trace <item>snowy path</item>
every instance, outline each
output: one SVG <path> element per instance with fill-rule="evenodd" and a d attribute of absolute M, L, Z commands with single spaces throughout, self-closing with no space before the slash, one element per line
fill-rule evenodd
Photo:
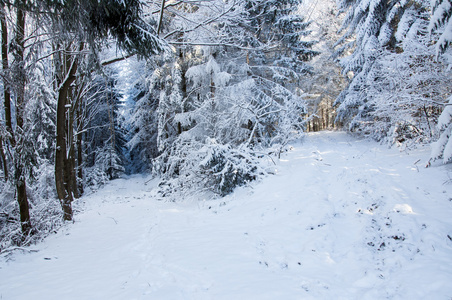
<path fill-rule="evenodd" d="M 284 155 L 278 166 L 278 174 L 267 178 L 252 188 L 241 189 L 229 197 L 215 201 L 170 203 L 152 199 L 152 183 L 145 185 L 146 178 L 136 177 L 114 181 L 96 194 L 84 198 L 86 210 L 77 216 L 77 221 L 43 243 L 32 248 L 40 251 L 24 254 L 18 253 L 0 260 L 0 299 L 452 299 L 452 199 L 451 166 L 434 167 L 426 169 L 422 167 L 428 156 L 428 149 L 420 149 L 407 154 L 371 142 L 355 140 L 343 133 L 321 133 L 310 135 L 290 153 Z"/>

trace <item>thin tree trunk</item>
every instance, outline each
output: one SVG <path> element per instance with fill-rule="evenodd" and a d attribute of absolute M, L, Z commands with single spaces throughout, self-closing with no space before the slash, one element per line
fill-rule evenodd
<path fill-rule="evenodd" d="M 82 134 L 80 131 L 83 127 L 82 112 L 81 94 L 81 90 L 83 90 L 83 84 L 76 84 L 76 93 L 72 96 L 75 98 L 73 106 L 71 110 L 72 126 L 74 126 L 72 140 L 72 145 L 73 151 L 71 154 L 73 164 L 72 169 L 73 174 L 72 177 L 73 183 L 72 185 L 74 193 L 74 198 L 80 198 L 83 193 L 83 188 L 82 184 L 83 174 L 82 165 L 83 163 Z"/>
<path fill-rule="evenodd" d="M 70 144 L 68 145 L 69 149 L 68 154 L 68 166 L 70 174 L 70 179 L 71 189 L 73 193 L 74 198 L 79 199 L 80 195 L 77 188 L 76 164 L 76 159 L 75 155 L 76 155 L 75 151 L 76 143 L 74 140 L 73 133 L 73 126 L 69 126 L 69 129 L 68 134 L 70 134 L 69 138 Z M 69 121 L 70 124 L 73 124 L 74 120 L 73 119 L 73 115 L 71 114 Z"/>
<path fill-rule="evenodd" d="M 8 175 L 9 177 L 7 162 L 4 150 L 3 143 L 3 138 L 0 137 L 0 154 L 1 162 L 4 174 L 4 177 L 5 183 L 8 179 Z"/>
<path fill-rule="evenodd" d="M 157 31 L 157 35 L 159 35 L 162 25 L 163 19 L 164 10 L 165 6 L 165 0 L 162 0 L 161 3 L 161 7 L 159 17 L 159 21 Z"/>
<path fill-rule="evenodd" d="M 23 129 L 24 125 L 25 93 L 25 73 L 23 61 L 24 59 L 24 40 L 25 18 L 25 12 L 20 9 L 17 10 L 16 36 L 15 41 L 16 45 L 15 58 L 17 66 L 17 74 L 15 79 L 15 83 L 17 88 L 16 95 L 16 121 L 17 131 L 20 135 L 19 140 L 14 142 L 18 144 L 15 149 L 15 178 L 17 193 L 17 198 L 19 205 L 21 225 L 23 234 L 28 235 L 31 230 L 31 223 L 29 211 L 29 205 L 27 197 L 26 189 L 25 174 L 23 158 L 20 157 L 22 153 L 18 153 L 17 148 L 19 145 L 24 143 Z"/>
<path fill-rule="evenodd" d="M 76 167 L 75 154 L 75 149 L 76 143 L 74 137 L 74 121 L 76 107 L 73 106 L 78 104 L 76 100 L 74 104 L 74 89 L 72 85 L 68 88 L 68 95 L 66 104 L 72 104 L 73 108 L 69 109 L 68 115 L 66 116 L 67 120 L 66 128 L 67 140 L 66 142 L 68 151 L 68 162 L 67 166 L 70 177 L 70 189 L 73 193 L 73 197 L 77 199 L 80 198 L 77 187 Z"/>
<path fill-rule="evenodd" d="M 113 97 L 108 97 L 108 104 L 109 108 L 108 112 L 109 120 L 109 127 L 111 144 L 109 154 L 110 155 L 109 160 L 110 166 L 107 172 L 108 175 L 110 180 L 114 179 L 113 178 L 114 170 L 114 162 L 113 160 L 115 148 L 115 138 L 114 117 L 114 99 L 111 98 Z"/>
<path fill-rule="evenodd" d="M 1 8 L 0 17 L 1 28 L 2 32 L 1 39 L 2 63 L 3 73 L 4 103 L 6 127 L 7 132 L 11 134 L 12 133 L 11 120 L 11 115 L 10 108 L 11 106 L 9 84 L 6 78 L 6 72 L 9 68 L 8 61 L 8 33 L 4 8 Z M 3 169 L 4 173 L 5 181 L 7 181 L 9 176 L 8 167 L 4 149 L 3 146 L 3 140 L 4 139 L 0 138 L 0 152 Z"/>
<path fill-rule="evenodd" d="M 185 100 L 187 96 L 187 83 L 186 76 L 187 68 L 187 64 L 185 61 L 184 53 L 181 48 L 180 50 L 179 48 L 179 64 L 181 67 L 181 85 L 180 87 L 183 101 L 185 101 Z M 182 126 L 181 122 L 178 122 L 177 125 L 178 131 L 178 135 L 182 134 L 183 129 Z M 185 112 L 185 107 L 182 107 L 182 111 L 180 112 Z"/>
<path fill-rule="evenodd" d="M 15 144 L 14 139 L 14 134 L 12 128 L 11 107 L 11 103 L 10 88 L 9 83 L 7 79 L 6 72 L 9 68 L 8 57 L 8 31 L 4 9 L 3 7 L 0 14 L 0 18 L 2 34 L 2 43 L 1 47 L 2 51 L 2 66 L 4 74 L 3 75 L 4 100 L 6 130 L 10 135 L 11 144 L 14 148 Z"/>
<path fill-rule="evenodd" d="M 429 136 L 432 137 L 433 135 L 433 133 L 430 125 L 429 116 L 425 105 L 424 103 L 423 110 L 425 114 L 428 127 L 429 131 Z"/>
<path fill-rule="evenodd" d="M 0 20 L 2 33 L 1 38 L 2 63 L 3 73 L 4 106 L 5 114 L 5 123 L 7 132 L 13 137 L 11 117 L 11 105 L 9 85 L 7 78 L 6 73 L 9 67 L 8 60 L 8 31 L 4 9 L 2 6 L 0 14 Z M 5 177 L 5 181 L 7 181 L 9 176 L 8 167 L 3 146 L 3 139 L 0 139 L 0 144 L 1 148 L 0 153 Z"/>
<path fill-rule="evenodd" d="M 77 183 L 76 187 L 78 190 L 80 195 L 82 195 L 84 191 L 83 190 L 83 185 L 79 183 L 81 183 L 83 179 L 83 168 L 82 170 L 83 162 L 83 158 L 82 137 L 82 133 L 78 133 L 77 136 L 77 141 L 76 145 L 77 151 Z M 76 111 L 77 125 L 77 131 L 83 128 L 83 121 L 81 118 L 81 103 L 78 103 L 78 106 Z"/>

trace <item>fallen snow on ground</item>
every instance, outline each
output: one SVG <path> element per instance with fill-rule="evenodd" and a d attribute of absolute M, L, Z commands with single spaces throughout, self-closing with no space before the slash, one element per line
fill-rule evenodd
<path fill-rule="evenodd" d="M 83 212 L 77 215 L 75 224 L 69 225 L 40 244 L 4 257 L 0 261 L 0 299 L 342 299 L 452 299 L 452 167 L 448 166 L 423 167 L 429 155 L 428 147 L 407 153 L 368 141 L 357 140 L 343 133 L 324 132 L 308 135 L 277 163 L 277 174 L 220 200 L 168 202 L 154 199 L 152 190 L 156 183 L 144 177 L 115 180 L 98 192 L 83 198 Z"/>

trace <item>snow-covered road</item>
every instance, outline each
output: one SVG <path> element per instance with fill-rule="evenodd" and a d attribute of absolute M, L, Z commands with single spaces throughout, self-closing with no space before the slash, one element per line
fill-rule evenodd
<path fill-rule="evenodd" d="M 0 299 L 291 299 L 452 299 L 452 167 L 448 166 L 423 167 L 429 155 L 429 149 L 420 149 L 407 153 L 371 142 L 357 140 L 339 131 L 308 134 L 302 143 L 294 145 L 293 151 L 283 155 L 277 166 L 277 174 L 220 200 L 167 202 L 154 199 L 152 189 L 155 184 L 142 177 L 116 180 L 98 192 L 83 198 L 84 211 L 76 216 L 76 222 L 66 227 L 43 243 L 29 248 L 38 252 L 18 253 L 0 258 Z"/>

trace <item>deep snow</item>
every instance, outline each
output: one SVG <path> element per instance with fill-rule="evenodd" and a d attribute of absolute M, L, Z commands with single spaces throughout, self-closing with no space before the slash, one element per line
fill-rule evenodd
<path fill-rule="evenodd" d="M 82 199 L 83 212 L 77 214 L 75 224 L 70 224 L 41 244 L 0 258 L 0 299 L 291 299 L 452 299 L 452 167 L 439 165 L 423 168 L 430 154 L 428 147 L 406 152 L 388 148 L 370 141 L 358 140 L 338 131 L 309 134 L 277 163 L 277 174 L 218 200 L 168 202 L 159 200 L 152 195 L 155 182 L 143 177 L 115 180 L 99 191 Z"/>

